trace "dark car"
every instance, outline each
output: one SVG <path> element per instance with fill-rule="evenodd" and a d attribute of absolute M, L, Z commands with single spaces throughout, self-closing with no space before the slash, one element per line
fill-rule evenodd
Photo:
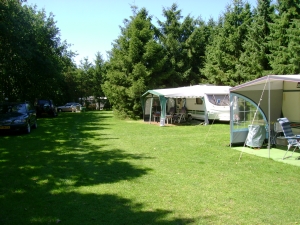
<path fill-rule="evenodd" d="M 49 116 L 54 117 L 58 115 L 57 111 L 57 107 L 54 104 L 52 100 L 46 99 L 38 99 L 35 104 L 36 104 L 36 108 L 37 116 L 40 117 L 45 116 Z"/>
<path fill-rule="evenodd" d="M 25 133 L 29 133 L 31 132 L 31 128 L 37 128 L 37 122 L 36 111 L 34 107 L 28 102 L 6 102 L 4 103 L 0 103 L 0 131 L 4 132 L 7 131 L 24 131 Z"/>

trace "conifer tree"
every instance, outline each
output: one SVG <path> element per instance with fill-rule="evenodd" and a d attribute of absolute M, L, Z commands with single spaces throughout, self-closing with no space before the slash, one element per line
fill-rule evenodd
<path fill-rule="evenodd" d="M 292 47 L 297 43 L 298 39 L 295 35 L 299 32 L 297 31 L 298 21 L 300 18 L 300 4 L 298 0 L 278 0 L 276 6 L 276 12 L 274 22 L 271 26 L 270 43 L 271 50 L 270 59 L 270 63 L 272 67 L 274 74 L 293 74 L 299 72 L 294 65 L 295 65 L 295 60 L 300 56 L 294 55 L 296 53 Z"/>
<path fill-rule="evenodd" d="M 271 52 L 269 52 L 268 40 L 270 33 L 269 23 L 273 22 L 271 17 L 275 11 L 271 5 L 271 0 L 258 0 L 258 4 L 253 17 L 253 21 L 248 28 L 248 34 L 246 39 L 243 45 L 244 50 L 242 53 L 237 66 L 237 72 L 242 78 L 244 82 L 252 80 L 263 76 L 270 73 L 271 68 L 269 62 L 267 55 Z"/>
<path fill-rule="evenodd" d="M 293 19 L 288 29 L 287 30 L 287 35 L 289 39 L 288 46 L 283 50 L 285 50 L 288 57 L 285 65 L 282 65 L 282 69 L 283 67 L 286 74 L 299 74 L 300 72 L 300 19 Z"/>
<path fill-rule="evenodd" d="M 110 53 L 110 58 L 107 67 L 107 71 L 104 84 L 102 86 L 104 93 L 111 103 L 116 114 L 123 117 L 137 118 L 142 115 L 142 110 L 140 100 L 141 96 L 146 90 L 156 88 L 162 83 L 162 81 L 168 78 L 168 73 L 165 69 L 166 55 L 161 45 L 156 42 L 155 37 L 155 29 L 151 22 L 151 18 L 145 8 L 138 11 L 136 7 L 132 7 L 134 15 L 128 20 L 124 20 L 124 27 L 121 27 L 121 34 L 118 39 L 114 42 L 113 48 Z"/>
<path fill-rule="evenodd" d="M 223 16 L 221 16 L 219 20 L 219 24 L 215 30 L 215 35 L 213 40 L 211 44 L 207 47 L 206 54 L 206 62 L 204 68 L 202 72 L 206 77 L 208 83 L 212 84 L 223 85 L 231 85 L 233 86 L 242 82 L 243 82 L 243 77 L 237 72 L 237 68 L 238 62 L 241 54 L 244 50 L 243 44 L 246 38 L 248 28 L 251 23 L 252 16 L 249 3 L 245 3 L 241 0 L 234 0 L 232 6 L 228 5 L 226 11 Z"/>
<path fill-rule="evenodd" d="M 204 21 L 200 18 L 195 19 L 189 15 L 184 18 L 181 14 L 181 10 L 178 9 L 178 5 L 174 3 L 170 8 L 163 8 L 163 14 L 165 18 L 165 21 L 158 21 L 159 26 L 159 39 L 164 49 L 166 50 L 168 58 L 168 63 L 170 66 L 169 70 L 172 75 L 172 79 L 168 81 L 170 87 L 175 87 L 199 83 L 200 77 L 200 73 L 199 69 L 203 66 L 206 46 L 210 34 Z"/>

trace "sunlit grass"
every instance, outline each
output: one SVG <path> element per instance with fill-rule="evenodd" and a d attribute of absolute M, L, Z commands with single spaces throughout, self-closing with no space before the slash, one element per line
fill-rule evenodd
<path fill-rule="evenodd" d="M 299 167 L 297 167 L 245 154 L 239 162 L 239 152 L 227 147 L 229 143 L 229 124 L 222 123 L 206 126 L 190 124 L 160 127 L 157 123 L 148 124 L 142 121 L 121 120 L 114 118 L 112 112 L 103 111 L 99 112 L 73 113 L 62 113 L 56 118 L 41 118 L 38 122 L 40 126 L 29 135 L 0 135 L 0 210 L 0 224 L 140 224 L 299 224 L 300 202 L 299 198 L 300 178 Z"/>

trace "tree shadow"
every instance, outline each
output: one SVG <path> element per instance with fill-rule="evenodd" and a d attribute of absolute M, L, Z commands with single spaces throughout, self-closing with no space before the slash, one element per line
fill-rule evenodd
<path fill-rule="evenodd" d="M 193 219 L 185 218 L 166 219 L 167 216 L 173 212 L 159 209 L 147 210 L 143 210 L 143 204 L 134 202 L 130 200 L 116 195 L 106 194 L 97 195 L 95 194 L 87 194 L 83 195 L 79 193 L 72 192 L 62 194 L 46 195 L 44 199 L 36 204 L 29 204 L 25 202 L 27 200 L 21 197 L 18 205 L 15 209 L 11 209 L 8 211 L 6 207 L 2 212 L 0 218 L 0 223 L 5 225 L 6 224 L 56 224 L 58 223 L 71 225 L 78 224 L 83 224 L 87 225 L 92 224 L 114 225 L 127 224 L 133 225 L 148 224 L 169 225 L 173 224 L 177 225 L 194 223 Z M 17 216 L 11 214 L 17 212 Z"/>
<path fill-rule="evenodd" d="M 108 125 L 99 122 L 99 115 L 92 114 L 88 117 L 70 113 L 56 118 L 47 118 L 39 119 L 39 127 L 29 135 L 17 134 L 0 136 L 0 209 L 0 224 L 53 224 L 61 221 L 65 224 L 188 224 L 190 219 L 165 220 L 166 216 L 173 212 L 156 209 L 144 212 L 142 203 L 136 203 L 128 199 L 115 195 L 98 193 L 94 194 L 84 194 L 73 191 L 80 187 L 85 187 L 102 184 L 109 184 L 124 180 L 129 181 L 145 175 L 152 170 L 134 162 L 150 158 L 144 155 L 129 154 L 121 149 L 114 149 L 101 143 L 102 138 L 115 138 L 113 137 L 99 137 L 99 132 L 95 135 L 94 130 L 100 131 L 104 129 L 110 129 Z M 90 138 L 98 141 L 89 143 Z"/>

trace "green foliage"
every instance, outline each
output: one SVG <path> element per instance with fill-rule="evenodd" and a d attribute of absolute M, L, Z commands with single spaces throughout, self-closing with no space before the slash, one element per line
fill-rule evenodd
<path fill-rule="evenodd" d="M 220 24 L 215 30 L 215 35 L 211 44 L 207 47 L 206 56 L 206 62 L 202 71 L 206 77 L 208 83 L 220 85 L 231 85 L 233 86 L 244 81 L 241 76 L 237 71 L 237 67 L 241 54 L 244 50 L 243 44 L 246 38 L 248 32 L 248 28 L 251 23 L 252 14 L 251 14 L 250 5 L 240 0 L 234 0 L 232 6 L 228 6 L 226 11 L 221 19 Z"/>
<path fill-rule="evenodd" d="M 169 81 L 171 87 L 183 86 L 193 84 L 198 84 L 200 79 L 199 69 L 203 66 L 206 46 L 208 42 L 208 38 L 211 36 L 210 30 L 206 25 L 204 21 L 200 19 L 195 19 L 189 16 L 183 19 L 181 12 L 178 8 L 177 4 L 173 4 L 170 8 L 163 8 L 163 14 L 166 21 L 157 21 L 160 26 L 159 38 L 168 56 L 167 62 L 170 66 L 169 70 L 172 78 Z"/>
<path fill-rule="evenodd" d="M 140 101 L 140 98 L 144 91 L 150 87 L 154 87 L 161 79 L 165 79 L 165 76 L 163 75 L 166 58 L 162 47 L 153 39 L 154 35 L 154 28 L 151 22 L 151 17 L 148 16 L 148 12 L 144 9 L 142 9 L 132 16 L 130 21 L 125 21 L 125 26 L 122 30 L 122 35 L 115 41 L 114 46 L 111 52 L 111 56 L 107 68 L 107 72 L 105 77 L 105 81 L 102 87 L 105 94 L 113 106 L 115 112 L 120 116 L 134 118 L 142 113 Z"/>
<path fill-rule="evenodd" d="M 93 85 L 92 86 L 92 96 L 95 96 L 97 99 L 98 104 L 107 102 L 104 100 L 100 97 L 104 97 L 105 95 L 103 91 L 101 86 L 104 80 L 105 72 L 105 62 L 100 53 L 98 52 L 96 55 L 95 63 L 94 72 L 92 80 Z M 100 111 L 100 108 L 99 109 Z"/>
<path fill-rule="evenodd" d="M 274 12 L 274 8 L 270 4 L 271 0 L 259 0 L 253 19 L 253 21 L 248 28 L 248 34 L 244 43 L 243 44 L 244 50 L 241 54 L 237 68 L 237 73 L 239 73 L 242 78 L 243 82 L 249 81 L 263 76 L 270 72 L 271 68 L 269 64 L 268 55 L 270 52 L 268 44 L 268 41 L 270 33 L 270 29 L 269 25 L 272 21 L 272 16 Z"/>
<path fill-rule="evenodd" d="M 78 70 L 77 79 L 78 84 L 77 88 L 81 101 L 81 103 L 83 103 L 82 101 L 93 94 L 92 89 L 93 91 L 93 82 L 92 82 L 94 74 L 94 70 L 93 66 L 91 62 L 90 63 L 87 57 L 80 61 L 80 69 Z"/>
<path fill-rule="evenodd" d="M 288 61 L 286 65 L 288 73 L 293 74 L 300 74 L 300 19 L 293 19 L 290 26 L 287 31 L 287 34 L 289 38 L 289 41 L 287 49 L 289 56 L 289 57 Z"/>
<path fill-rule="evenodd" d="M 201 15 L 195 19 L 189 15 L 183 17 L 181 11 L 175 3 L 168 8 L 162 8 L 163 20 L 158 20 L 158 27 L 154 26 L 152 18 L 144 7 L 140 11 L 136 6 L 132 6 L 133 15 L 124 21 L 124 26 L 120 28 L 121 34 L 114 42 L 107 61 L 103 59 L 101 54 L 97 52 L 95 62 L 91 62 L 85 57 L 77 69 L 73 61 L 74 52 L 68 50 L 70 45 L 65 41 L 60 41 L 60 32 L 52 13 L 48 17 L 43 10 L 39 11 L 34 7 L 23 5 L 24 1 L 12 0 L 0 1 L 0 100 L 7 96 L 10 100 L 23 99 L 30 100 L 41 97 L 51 98 L 57 102 L 77 101 L 94 95 L 98 103 L 102 101 L 100 97 L 107 97 L 117 115 L 124 118 L 137 118 L 142 116 L 142 111 L 140 98 L 143 93 L 150 89 L 184 86 L 204 83 L 234 86 L 268 74 L 300 74 L 300 68 L 300 32 L 300 6 L 298 0 L 257 0 L 257 6 L 251 10 L 250 4 L 242 0 L 232 0 L 216 22 L 211 18 L 206 22 L 201 19 Z"/>
<path fill-rule="evenodd" d="M 299 73 L 299 66 L 295 60 L 299 59 L 299 51 L 297 51 L 297 46 L 299 43 L 299 37 L 296 36 L 299 35 L 299 24 L 298 20 L 300 19 L 300 6 L 299 1 L 293 0 L 281 0 L 277 6 L 278 13 L 274 15 L 274 22 L 271 26 L 270 42 L 271 50 L 270 59 L 270 63 L 273 69 L 273 74 L 294 74 Z M 296 46 L 296 49 L 293 48 Z"/>
<path fill-rule="evenodd" d="M 292 0 L 279 1 L 272 5 L 270 0 L 266 1 L 259 0 L 257 7 L 252 10 L 250 4 L 241 0 L 233 0 L 231 5 L 228 5 L 225 11 L 219 18 L 218 23 L 211 19 L 206 23 L 200 19 L 195 19 L 189 16 L 183 17 L 176 3 L 169 8 L 163 8 L 164 20 L 158 22 L 159 27 L 154 27 L 150 22 L 146 30 L 144 25 L 146 11 L 137 12 L 130 20 L 125 20 L 124 26 L 121 30 L 122 34 L 114 44 L 109 61 L 109 65 L 103 87 L 107 96 L 112 102 L 114 107 L 123 117 L 140 115 L 140 108 L 139 95 L 149 89 L 182 86 L 201 83 L 207 83 L 219 85 L 229 85 L 234 86 L 255 79 L 273 72 L 282 74 L 299 73 L 299 21 L 299 2 Z M 116 96 L 116 89 L 120 95 Z"/>
<path fill-rule="evenodd" d="M 15 100 L 20 99 L 25 100 L 32 100 L 41 97 L 55 98 L 59 96 L 63 79 L 63 73 L 68 67 L 73 66 L 70 59 L 74 54 L 67 50 L 68 46 L 66 42 L 61 42 L 59 35 L 60 30 L 56 27 L 53 14 L 51 14 L 47 17 L 44 10 L 38 11 L 34 7 L 23 6 L 21 1 L 13 0 L 7 1 L 0 1 L 0 8 L 1 12 L 0 17 L 0 78 L 1 84 L 0 89 L 1 97 L 7 97 L 11 100 Z"/>

